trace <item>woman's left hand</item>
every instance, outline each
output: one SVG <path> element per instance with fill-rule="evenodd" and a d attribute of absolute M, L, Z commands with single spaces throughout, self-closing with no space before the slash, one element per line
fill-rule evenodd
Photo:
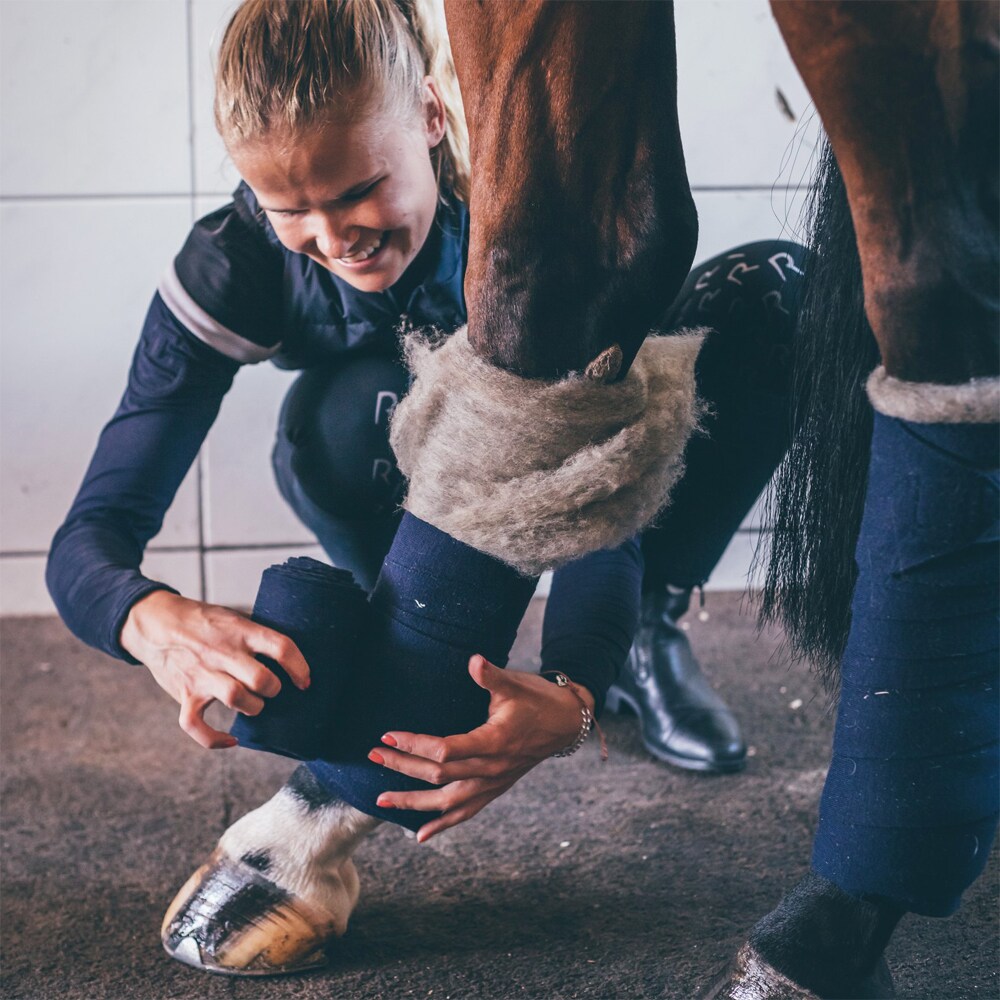
<path fill-rule="evenodd" d="M 382 793 L 376 801 L 379 807 L 443 812 L 441 816 L 422 826 L 416 835 L 419 842 L 474 816 L 537 764 L 571 744 L 581 729 L 581 705 L 573 690 L 592 711 L 595 699 L 589 690 L 581 686 L 561 687 L 536 674 L 499 669 L 478 654 L 469 659 L 469 673 L 475 682 L 490 693 L 489 717 L 485 723 L 467 734 L 439 737 L 390 730 L 382 738 L 383 745 L 370 753 L 368 758 L 393 770 L 441 787 L 424 791 Z"/>

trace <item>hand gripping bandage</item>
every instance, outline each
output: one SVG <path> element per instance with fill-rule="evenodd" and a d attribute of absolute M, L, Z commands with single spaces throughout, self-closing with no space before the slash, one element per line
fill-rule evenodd
<path fill-rule="evenodd" d="M 468 675 L 469 658 L 479 652 L 498 667 L 504 665 L 537 582 L 408 514 L 404 516 L 369 602 L 347 573 L 309 559 L 293 559 L 265 571 L 254 609 L 254 619 L 293 638 L 310 665 L 310 689 L 300 693 L 277 664 L 264 660 L 282 681 L 282 691 L 255 717 L 239 715 L 232 730 L 243 746 L 304 760 L 327 794 L 368 814 L 415 830 L 439 814 L 375 806 L 382 792 L 428 789 L 432 786 L 373 763 L 367 756 L 387 730 L 398 730 L 441 736 L 468 732 L 486 721 L 490 698 Z"/>
<path fill-rule="evenodd" d="M 575 374 L 556 381 L 526 379 L 493 366 L 474 354 L 464 327 L 438 346 L 419 334 L 410 334 L 405 348 L 414 384 L 393 415 L 390 438 L 400 469 L 410 479 L 405 509 L 466 544 L 489 554 L 528 575 L 561 565 L 592 551 L 616 547 L 644 527 L 665 504 L 671 487 L 682 471 L 684 447 L 699 418 L 693 369 L 702 341 L 702 331 L 646 339 L 625 379 L 609 385 Z"/>

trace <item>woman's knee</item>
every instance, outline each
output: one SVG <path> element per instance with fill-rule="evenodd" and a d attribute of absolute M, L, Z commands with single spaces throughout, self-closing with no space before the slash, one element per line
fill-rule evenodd
<path fill-rule="evenodd" d="M 790 388 L 793 343 L 803 286 L 806 248 L 788 241 L 769 240 L 740 245 L 701 264 L 692 270 L 667 319 L 669 328 L 702 326 L 710 330 L 698 364 L 699 389 L 705 395 L 728 393 L 734 385 L 739 391 L 762 392 L 775 397 L 786 397 Z"/>
<path fill-rule="evenodd" d="M 805 268 L 806 248 L 790 241 L 768 240 L 743 244 L 705 261 L 693 269 L 667 315 L 670 326 L 705 326 L 728 333 L 736 333 L 750 325 L 774 336 L 790 335 L 797 315 Z"/>
<path fill-rule="evenodd" d="M 400 502 L 405 485 L 388 442 L 388 425 L 393 409 L 406 390 L 408 377 L 405 367 L 395 358 L 365 357 L 346 360 L 334 366 L 308 370 L 299 377 L 288 392 L 280 415 L 275 461 L 284 467 L 278 473 L 293 477 L 309 499 L 324 512 L 342 518 L 380 517 L 393 511 Z"/>

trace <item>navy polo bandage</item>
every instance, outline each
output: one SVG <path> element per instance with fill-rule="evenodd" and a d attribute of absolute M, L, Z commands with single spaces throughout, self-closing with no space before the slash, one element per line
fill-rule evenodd
<path fill-rule="evenodd" d="M 957 908 L 962 893 L 983 870 L 997 825 L 998 804 L 998 582 L 1000 578 L 996 423 L 915 423 L 876 412 L 865 511 L 856 553 L 859 574 L 852 606 L 852 625 L 842 664 L 842 689 L 834 739 L 834 753 L 823 796 L 813 858 L 814 869 L 849 893 L 879 895 L 922 915 L 945 916 Z"/>
<path fill-rule="evenodd" d="M 445 736 L 470 731 L 486 721 L 490 697 L 468 674 L 469 657 L 479 652 L 497 666 L 504 666 L 537 580 L 522 576 L 503 563 L 460 542 L 410 514 L 405 514 L 371 597 L 371 617 L 363 672 L 363 698 L 351 708 L 358 721 L 354 755 L 346 759 L 324 759 L 308 765 L 320 784 L 364 813 L 417 830 L 437 813 L 378 808 L 374 802 L 382 792 L 427 789 L 431 786 L 368 761 L 367 752 L 380 745 L 381 735 L 390 730 Z"/>
<path fill-rule="evenodd" d="M 282 685 L 279 695 L 266 699 L 264 708 L 258 716 L 237 715 L 231 731 L 243 747 L 268 751 L 301 760 L 310 760 L 329 750 L 333 738 L 343 730 L 342 720 L 334 715 L 342 713 L 361 664 L 361 640 L 365 633 L 369 610 L 366 595 L 349 573 L 309 558 L 296 557 L 264 571 L 252 614 L 253 620 L 292 638 L 310 666 L 310 687 L 301 692 L 278 663 L 263 656 L 259 657 L 278 677 Z"/>
<path fill-rule="evenodd" d="M 561 671 L 589 689 L 595 696 L 594 716 L 602 714 L 607 689 L 616 679 L 626 661 L 639 623 L 643 561 L 639 540 L 633 537 L 614 549 L 591 553 L 554 572 L 543 623 L 541 655 L 542 671 Z"/>
<path fill-rule="evenodd" d="M 408 395 L 396 406 L 389 437 L 401 471 L 410 479 L 404 508 L 463 542 L 531 575 L 565 564 L 592 551 L 615 548 L 646 525 L 665 504 L 671 487 L 682 471 L 684 447 L 699 418 L 693 367 L 702 343 L 702 331 L 647 338 L 624 379 L 611 385 L 576 374 L 554 381 L 521 378 L 476 356 L 464 327 L 436 347 L 417 334 L 407 340 L 407 358 L 414 380 Z"/>

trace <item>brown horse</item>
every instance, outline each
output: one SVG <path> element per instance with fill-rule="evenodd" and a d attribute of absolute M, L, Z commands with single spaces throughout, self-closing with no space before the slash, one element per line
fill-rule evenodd
<path fill-rule="evenodd" d="M 466 107 L 473 155 L 472 240 L 466 283 L 470 342 L 483 358 L 520 375 L 544 378 L 586 369 L 599 377 L 622 377 L 649 330 L 677 292 L 691 262 L 696 227 L 677 125 L 675 41 L 670 3 L 604 4 L 446 0 L 449 31 Z M 877 413 L 921 424 L 984 425 L 997 420 L 998 6 L 993 2 L 823 3 L 773 2 L 773 14 L 820 113 L 842 175 L 856 238 L 867 318 L 883 365 L 868 390 Z M 710 996 L 736 998 L 892 995 L 882 952 L 904 908 L 811 874 L 760 924 Z M 872 461 L 892 462 L 883 437 L 875 437 Z M 856 535 L 857 525 L 827 524 L 826 533 Z"/>
<path fill-rule="evenodd" d="M 948 874 L 934 901 L 910 901 L 891 884 L 895 866 L 876 826 L 862 826 L 870 806 L 906 827 L 920 807 L 936 808 L 922 784 L 948 794 L 948 769 L 921 770 L 919 757 L 935 752 L 996 786 L 995 683 L 983 644 L 962 661 L 961 632 L 991 610 L 989 544 L 999 537 L 975 452 L 997 417 L 997 5 L 990 2 L 775 4 L 775 15 L 826 126 L 838 164 L 830 190 L 842 191 L 846 226 L 834 201 L 823 211 L 860 259 L 855 295 L 847 281 L 844 302 L 864 300 L 871 332 L 847 310 L 816 308 L 827 324 L 815 339 L 851 355 L 857 345 L 838 341 L 838 323 L 859 328 L 882 359 L 868 387 L 876 418 L 894 418 L 898 428 L 878 427 L 871 449 L 872 477 L 857 551 L 865 556 L 847 649 L 838 739 L 887 728 L 887 757 L 912 769 L 903 802 L 884 795 L 879 768 L 837 746 L 824 801 L 813 871 L 761 920 L 709 996 L 739 1000 L 892 995 L 882 952 L 904 910 L 942 914 L 981 868 L 996 816 L 967 795 L 963 827 L 949 814 L 924 864 Z M 693 338 L 646 338 L 677 294 L 693 257 L 697 228 L 678 131 L 673 13 L 670 3 L 561 3 L 445 0 L 452 45 L 465 101 L 473 155 L 470 258 L 466 278 L 468 337 L 457 334 L 438 350 L 420 346 L 424 372 L 396 412 L 393 443 L 410 482 L 409 509 L 441 531 L 529 572 L 630 536 L 659 502 L 693 419 Z M 200 967 L 246 976 L 300 970 L 322 962 L 322 945 L 343 931 L 359 890 L 350 854 L 375 821 L 337 801 L 300 771 L 273 800 L 227 829 L 214 858 L 244 860 L 237 881 L 202 881 L 212 861 L 181 891 L 164 920 L 164 939 L 172 955 Z M 847 698 L 847 664 L 883 668 L 867 648 L 889 649 L 907 631 L 925 638 L 965 670 L 954 707 L 929 698 Z M 235 898 L 251 902 L 248 933 L 226 943 Z M 463 395 L 469 406 L 425 447 L 425 434 Z M 854 541 L 859 526 L 818 518 L 822 535 Z M 798 450 L 841 453 L 844 442 L 813 435 Z M 823 601 L 813 601 L 792 635 L 809 634 Z M 930 750 L 912 745 L 929 727 L 944 732 Z M 952 691 L 918 663 L 926 689 Z M 905 606 L 923 588 L 934 592 L 919 611 Z M 279 875 L 272 884 L 257 871 L 264 855 Z M 835 478 L 809 500 L 848 489 Z M 857 722 L 875 704 L 884 723 Z M 460 492 L 465 520 L 446 507 Z M 892 714 L 897 703 L 916 708 L 902 721 Z M 861 878 L 882 860 L 875 885 Z M 822 410 L 827 400 L 814 392 L 809 404 Z M 462 486 L 443 500 L 436 488 Z M 817 275 L 832 263 L 816 255 Z M 589 377 L 550 381 L 572 371 Z M 786 536 L 785 547 L 812 542 Z M 965 599 L 962 612 L 941 610 Z"/>

